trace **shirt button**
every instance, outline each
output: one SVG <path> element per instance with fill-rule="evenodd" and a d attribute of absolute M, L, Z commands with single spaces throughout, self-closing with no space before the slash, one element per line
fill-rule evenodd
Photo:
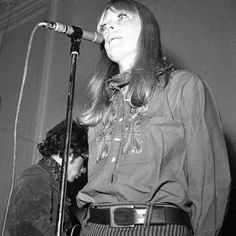
<path fill-rule="evenodd" d="M 113 164 L 116 160 L 116 157 L 113 157 L 111 161 Z"/>
<path fill-rule="evenodd" d="M 122 139 L 118 138 L 115 138 L 112 140 L 116 141 L 120 141 Z"/>

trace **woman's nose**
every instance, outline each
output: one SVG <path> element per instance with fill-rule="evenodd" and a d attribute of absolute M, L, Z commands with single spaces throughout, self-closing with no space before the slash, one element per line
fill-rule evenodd
<path fill-rule="evenodd" d="M 115 28 L 114 23 L 110 22 L 105 25 L 105 29 L 109 31 L 114 29 Z"/>

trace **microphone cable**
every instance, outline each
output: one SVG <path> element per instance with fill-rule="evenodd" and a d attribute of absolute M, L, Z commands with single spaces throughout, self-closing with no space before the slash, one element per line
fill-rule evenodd
<path fill-rule="evenodd" d="M 22 79 L 21 86 L 19 94 L 15 119 L 14 126 L 14 131 L 13 150 L 13 156 L 12 173 L 11 184 L 9 193 L 7 203 L 6 209 L 4 215 L 2 228 L 1 232 L 1 236 L 4 236 L 6 225 L 7 218 L 9 209 L 10 201 L 12 196 L 15 183 L 15 179 L 16 161 L 16 145 L 17 131 L 17 127 L 20 109 L 23 94 L 26 78 L 27 74 L 29 57 L 32 45 L 33 38 L 35 33 L 38 28 L 39 27 L 43 25 L 44 24 L 38 23 L 34 28 L 31 33 L 30 39 L 28 45 L 26 57 L 25 61 L 23 77 Z"/>

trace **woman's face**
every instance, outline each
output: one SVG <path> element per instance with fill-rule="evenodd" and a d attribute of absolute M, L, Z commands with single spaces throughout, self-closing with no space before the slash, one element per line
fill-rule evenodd
<path fill-rule="evenodd" d="M 141 22 L 140 18 L 137 14 L 133 13 L 123 10 L 117 10 L 112 8 L 107 10 L 107 11 L 99 24 L 99 30 L 103 35 L 105 42 L 105 49 L 109 58 L 118 64 L 121 72 L 131 68 L 135 61 L 135 58 L 138 52 L 138 40 L 140 35 L 141 29 Z"/>

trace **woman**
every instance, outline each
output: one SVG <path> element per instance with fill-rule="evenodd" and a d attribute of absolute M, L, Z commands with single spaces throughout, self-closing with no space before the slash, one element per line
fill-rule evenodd
<path fill-rule="evenodd" d="M 81 208 L 89 204 L 88 212 L 83 221 L 81 235 L 167 235 L 171 236 L 194 235 L 200 236 L 209 235 L 215 235 L 219 232 L 224 216 L 229 191 L 230 175 L 227 154 L 219 114 L 212 94 L 207 84 L 191 73 L 181 70 L 176 70 L 173 65 L 164 60 L 161 48 L 159 27 L 157 22 L 150 10 L 142 4 L 131 0 L 112 0 L 107 4 L 98 24 L 98 31 L 104 36 L 104 43 L 101 47 L 101 57 L 99 70 L 90 83 L 92 98 L 91 108 L 83 115 L 83 122 L 90 125 L 89 134 L 89 145 L 88 182 L 82 190 L 77 194 L 77 204 Z"/>

